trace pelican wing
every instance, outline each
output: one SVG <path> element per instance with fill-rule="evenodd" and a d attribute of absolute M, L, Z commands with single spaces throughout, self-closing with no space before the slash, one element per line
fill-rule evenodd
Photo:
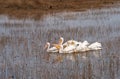
<path fill-rule="evenodd" d="M 77 48 L 73 45 L 69 45 L 71 46 L 68 46 L 62 50 L 65 52 L 68 53 L 73 53 L 75 48 Z"/>
<path fill-rule="evenodd" d="M 102 47 L 101 43 L 97 42 L 93 43 L 87 47 L 90 48 L 92 50 L 97 50 L 102 49 Z"/>
<path fill-rule="evenodd" d="M 79 42 L 74 40 L 73 40 L 69 40 L 62 45 L 64 46 L 75 45 Z"/>
<path fill-rule="evenodd" d="M 76 52 L 84 52 L 89 50 L 88 46 L 84 45 L 86 44 L 80 43 L 79 43 L 75 49 Z"/>

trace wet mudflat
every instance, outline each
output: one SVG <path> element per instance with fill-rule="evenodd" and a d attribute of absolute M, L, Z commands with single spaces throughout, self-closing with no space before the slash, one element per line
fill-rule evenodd
<path fill-rule="evenodd" d="M 45 16 L 39 20 L 30 19 L 28 18 L 20 19 L 8 18 L 10 17 L 4 15 L 0 15 L 0 79 L 120 79 L 120 46 L 120 8 L 119 6 L 115 7 L 107 8 L 95 9 L 91 9 L 81 12 L 64 12 L 52 14 L 49 14 Z M 57 43 L 60 36 L 64 37 L 65 41 L 72 39 L 79 41 L 83 41 L 86 40 L 91 43 L 95 42 L 97 41 L 102 43 L 102 45 L 103 49 L 98 51 L 93 51 L 81 53 L 71 54 L 48 53 L 44 50 L 44 46 L 47 41 L 51 43 Z"/>

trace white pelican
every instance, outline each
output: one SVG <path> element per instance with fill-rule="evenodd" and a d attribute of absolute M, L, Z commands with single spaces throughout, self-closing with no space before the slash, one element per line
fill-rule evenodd
<path fill-rule="evenodd" d="M 87 47 L 91 50 L 98 50 L 102 49 L 102 47 L 101 43 L 97 42 L 93 43 Z"/>
<path fill-rule="evenodd" d="M 71 45 L 74 46 L 75 46 L 80 42 L 73 40 L 69 40 L 63 44 L 63 48 L 65 48 Z"/>
<path fill-rule="evenodd" d="M 47 47 L 47 52 L 58 52 L 58 48 L 60 47 L 55 46 L 57 47 L 51 47 L 50 49 L 50 43 L 48 41 L 45 46 L 46 49 Z"/>
<path fill-rule="evenodd" d="M 64 41 L 64 38 L 62 37 L 60 37 L 59 42 L 58 44 L 62 45 Z"/>
<path fill-rule="evenodd" d="M 66 42 L 63 44 L 64 40 L 64 38 L 62 37 L 60 37 L 58 44 L 53 44 L 53 46 L 56 46 L 54 47 L 61 45 L 63 45 L 63 49 L 71 45 L 77 45 L 78 42 L 79 44 L 79 42 L 74 40 L 70 40 Z"/>
<path fill-rule="evenodd" d="M 70 45 L 64 48 L 63 45 L 60 45 L 59 53 L 74 53 L 75 51 L 75 47 L 76 49 L 75 45 Z"/>
<path fill-rule="evenodd" d="M 62 45 L 62 44 L 64 40 L 65 39 L 61 37 L 59 41 L 59 44 L 53 44 L 57 49 L 58 47 L 59 53 L 70 53 L 79 52 L 83 51 L 81 52 L 86 51 L 88 50 L 87 46 L 90 44 L 86 41 L 85 41 L 82 43 L 74 40 L 70 40 L 65 43 Z"/>
<path fill-rule="evenodd" d="M 89 51 L 89 49 L 87 45 L 88 44 L 78 43 L 75 49 L 75 52 L 84 52 Z"/>
<path fill-rule="evenodd" d="M 75 52 L 84 52 L 92 50 L 98 50 L 103 49 L 100 47 L 102 47 L 101 43 L 95 42 L 96 43 L 92 43 L 90 46 L 88 42 L 88 44 L 86 43 L 82 44 L 84 43 L 80 43 L 76 45 L 78 46 L 75 48 Z M 88 47 L 88 45 L 89 45 L 89 46 Z"/>
<path fill-rule="evenodd" d="M 68 41 L 63 44 L 64 45 L 61 44 L 60 46 L 59 53 L 74 53 L 75 51 L 75 49 L 77 45 L 79 42 L 74 40 L 68 40 Z M 63 37 L 62 40 L 64 40 Z M 63 43 L 63 42 L 62 41 L 62 43 Z"/>

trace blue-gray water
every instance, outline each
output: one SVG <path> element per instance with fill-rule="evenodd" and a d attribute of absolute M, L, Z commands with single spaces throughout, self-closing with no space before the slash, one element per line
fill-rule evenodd
<path fill-rule="evenodd" d="M 16 79 L 119 79 L 120 77 L 120 44 L 120 7 L 118 6 L 119 7 L 114 7 L 97 9 L 93 9 L 82 12 L 64 12 L 52 14 L 45 15 L 44 17 L 37 21 L 33 19 L 28 18 L 20 19 L 9 18 L 8 16 L 4 15 L 0 15 L 0 79 L 7 79 L 11 78 Z M 64 37 L 65 41 L 72 39 L 79 41 L 83 41 L 86 40 L 90 43 L 96 42 L 97 41 L 102 43 L 102 45 L 103 49 L 99 51 L 94 51 L 82 53 L 72 54 L 47 53 L 45 50 L 43 50 L 45 44 L 48 40 L 51 43 L 57 43 L 58 40 L 60 36 Z"/>

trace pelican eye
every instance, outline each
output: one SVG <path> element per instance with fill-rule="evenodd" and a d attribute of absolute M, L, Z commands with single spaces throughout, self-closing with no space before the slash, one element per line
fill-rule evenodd
<path fill-rule="evenodd" d="M 76 45 L 79 46 L 79 44 Z"/>

